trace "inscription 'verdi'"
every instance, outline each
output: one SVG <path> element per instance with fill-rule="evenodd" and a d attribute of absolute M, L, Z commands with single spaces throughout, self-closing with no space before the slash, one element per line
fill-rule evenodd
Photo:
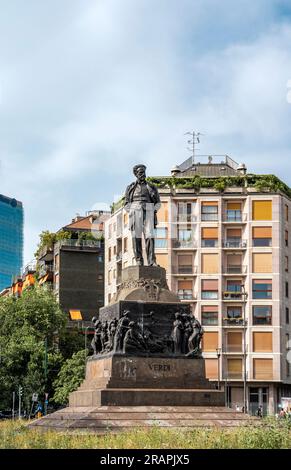
<path fill-rule="evenodd" d="M 159 364 L 153 363 L 155 364 L 149 364 L 149 368 L 152 370 L 157 371 L 170 371 L 170 369 L 171 369 L 169 364 Z"/>

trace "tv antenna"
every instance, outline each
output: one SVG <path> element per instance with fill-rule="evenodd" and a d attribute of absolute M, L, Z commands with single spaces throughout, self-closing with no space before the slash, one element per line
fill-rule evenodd
<path fill-rule="evenodd" d="M 191 136 L 187 141 L 188 147 L 187 145 L 187 150 L 192 153 L 191 154 L 192 160 L 192 164 L 196 163 L 195 162 L 196 149 L 197 150 L 198 150 L 196 146 L 198 144 L 200 144 L 200 136 L 204 135 L 203 134 L 199 132 L 191 131 L 193 132 L 187 132 L 183 135 L 187 135 Z"/>

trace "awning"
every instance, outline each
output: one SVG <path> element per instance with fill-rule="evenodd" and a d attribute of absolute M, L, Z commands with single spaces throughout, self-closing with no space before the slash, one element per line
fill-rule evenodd
<path fill-rule="evenodd" d="M 82 315 L 80 310 L 71 310 L 69 311 L 71 320 L 83 320 Z"/>

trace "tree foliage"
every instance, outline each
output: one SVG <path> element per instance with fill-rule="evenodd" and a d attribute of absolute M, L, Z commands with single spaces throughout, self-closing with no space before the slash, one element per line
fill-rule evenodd
<path fill-rule="evenodd" d="M 37 393 L 43 398 L 45 391 L 51 398 L 53 394 L 53 383 L 64 361 L 83 346 L 83 339 L 77 331 L 68 331 L 66 327 L 67 319 L 66 314 L 62 312 L 51 291 L 43 287 L 32 287 L 24 291 L 21 297 L 0 297 L 0 358 L 1 362 L 0 373 L 0 409 L 11 409 L 12 393 L 17 391 L 19 386 L 23 386 L 23 401 L 25 406 L 28 410 L 32 393 Z"/>
<path fill-rule="evenodd" d="M 63 364 L 53 385 L 54 385 L 55 393 L 53 398 L 56 403 L 61 404 L 67 404 L 69 395 L 73 391 L 75 391 L 84 379 L 85 375 L 85 358 L 86 358 L 84 350 L 81 351 L 74 353 L 72 357 L 66 360 Z"/>

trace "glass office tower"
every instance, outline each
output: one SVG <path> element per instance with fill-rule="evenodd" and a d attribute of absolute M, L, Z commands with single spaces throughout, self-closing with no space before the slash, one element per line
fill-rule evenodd
<path fill-rule="evenodd" d="M 23 210 L 22 203 L 10 198 L 0 195 L 0 291 L 6 287 L 10 286 L 13 280 L 13 277 L 19 275 L 21 271 L 23 259 Z"/>

